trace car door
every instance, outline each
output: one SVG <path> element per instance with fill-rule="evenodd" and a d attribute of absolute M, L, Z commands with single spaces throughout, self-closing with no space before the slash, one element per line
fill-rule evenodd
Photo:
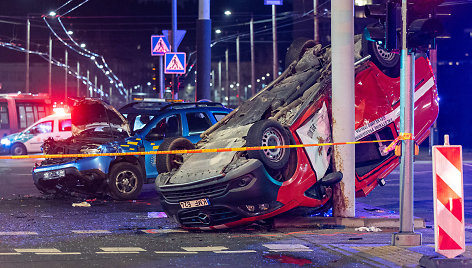
<path fill-rule="evenodd" d="M 156 151 L 164 139 L 171 137 L 182 136 L 182 119 L 180 113 L 175 113 L 173 114 L 168 114 L 158 119 L 154 120 L 155 124 L 144 137 L 143 142 L 144 147 L 146 151 Z M 148 178 L 153 178 L 157 176 L 156 163 L 156 159 L 154 154 L 149 155 L 145 155 L 145 163 L 146 173 Z"/>
<path fill-rule="evenodd" d="M 53 133 L 54 127 L 53 129 L 54 123 L 53 119 L 48 121 L 44 121 L 36 124 L 28 130 L 28 134 L 32 135 L 32 138 L 25 142 L 25 146 L 26 146 L 28 152 L 40 152 L 41 150 L 41 146 L 46 139 L 50 137 Z"/>

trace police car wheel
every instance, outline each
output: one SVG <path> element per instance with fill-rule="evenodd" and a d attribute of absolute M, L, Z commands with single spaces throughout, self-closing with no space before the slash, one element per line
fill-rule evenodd
<path fill-rule="evenodd" d="M 290 139 L 287 132 L 277 121 L 271 120 L 262 120 L 257 122 L 251 126 L 247 134 L 246 143 L 248 147 L 269 146 L 279 146 L 290 145 Z M 259 159 L 265 166 L 267 168 L 274 170 L 278 170 L 284 168 L 290 160 L 290 149 L 286 148 L 277 148 L 275 149 L 251 150 L 247 152 L 249 158 Z"/>
<path fill-rule="evenodd" d="M 111 168 L 107 182 L 109 195 L 114 199 L 119 200 L 125 200 L 136 199 L 139 195 L 141 191 L 143 184 L 143 176 L 140 169 L 135 165 L 130 163 L 122 162 L 116 164 Z"/>
<path fill-rule="evenodd" d="M 11 154 L 14 155 L 25 155 L 27 152 L 26 148 L 23 144 L 17 143 L 11 147 Z"/>
<path fill-rule="evenodd" d="M 183 159 L 182 154 L 156 154 L 156 168 L 158 173 L 164 173 L 169 172 L 180 167 L 182 163 Z M 181 137 L 175 137 L 171 138 L 166 138 L 159 146 L 158 151 L 186 150 L 190 150 L 195 149 L 195 145 L 189 140 L 185 138 Z"/>

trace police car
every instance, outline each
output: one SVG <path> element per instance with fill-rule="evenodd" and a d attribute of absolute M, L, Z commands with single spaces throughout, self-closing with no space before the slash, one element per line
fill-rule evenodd
<path fill-rule="evenodd" d="M 45 117 L 39 120 L 32 125 L 20 132 L 9 135 L 1 139 L 1 152 L 14 155 L 23 155 L 29 153 L 34 153 L 41 152 L 41 145 L 49 138 L 53 138 L 57 140 L 61 139 L 65 139 L 71 136 L 71 115 L 61 110 L 51 115 Z"/>

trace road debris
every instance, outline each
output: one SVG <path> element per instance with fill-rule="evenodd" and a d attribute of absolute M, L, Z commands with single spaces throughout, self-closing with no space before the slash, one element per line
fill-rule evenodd
<path fill-rule="evenodd" d="M 91 207 L 91 204 L 87 202 L 83 201 L 85 202 L 77 203 L 73 203 L 72 206 L 75 207 Z"/>
<path fill-rule="evenodd" d="M 355 229 L 356 231 L 365 232 L 381 232 L 382 230 L 380 228 L 372 226 L 371 227 L 367 227 L 363 226 L 365 227 L 359 227 Z"/>

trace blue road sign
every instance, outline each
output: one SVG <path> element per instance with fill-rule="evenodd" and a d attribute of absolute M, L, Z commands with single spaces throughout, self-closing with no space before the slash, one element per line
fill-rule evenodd
<path fill-rule="evenodd" d="M 283 0 L 264 0 L 264 5 L 283 5 Z"/>
<path fill-rule="evenodd" d="M 186 30 L 177 30 L 176 37 L 176 41 L 175 50 L 178 50 L 178 47 L 183 39 L 186 33 Z M 167 39 L 169 39 L 170 38 L 169 33 L 172 30 L 162 30 L 162 32 Z"/>
<path fill-rule="evenodd" d="M 186 70 L 186 53 L 180 52 L 170 52 L 165 54 L 165 74 L 185 74 Z"/>
<path fill-rule="evenodd" d="M 154 56 L 162 56 L 166 53 L 170 51 L 170 45 L 167 39 L 164 35 L 152 35 L 151 38 L 151 55 Z"/>

